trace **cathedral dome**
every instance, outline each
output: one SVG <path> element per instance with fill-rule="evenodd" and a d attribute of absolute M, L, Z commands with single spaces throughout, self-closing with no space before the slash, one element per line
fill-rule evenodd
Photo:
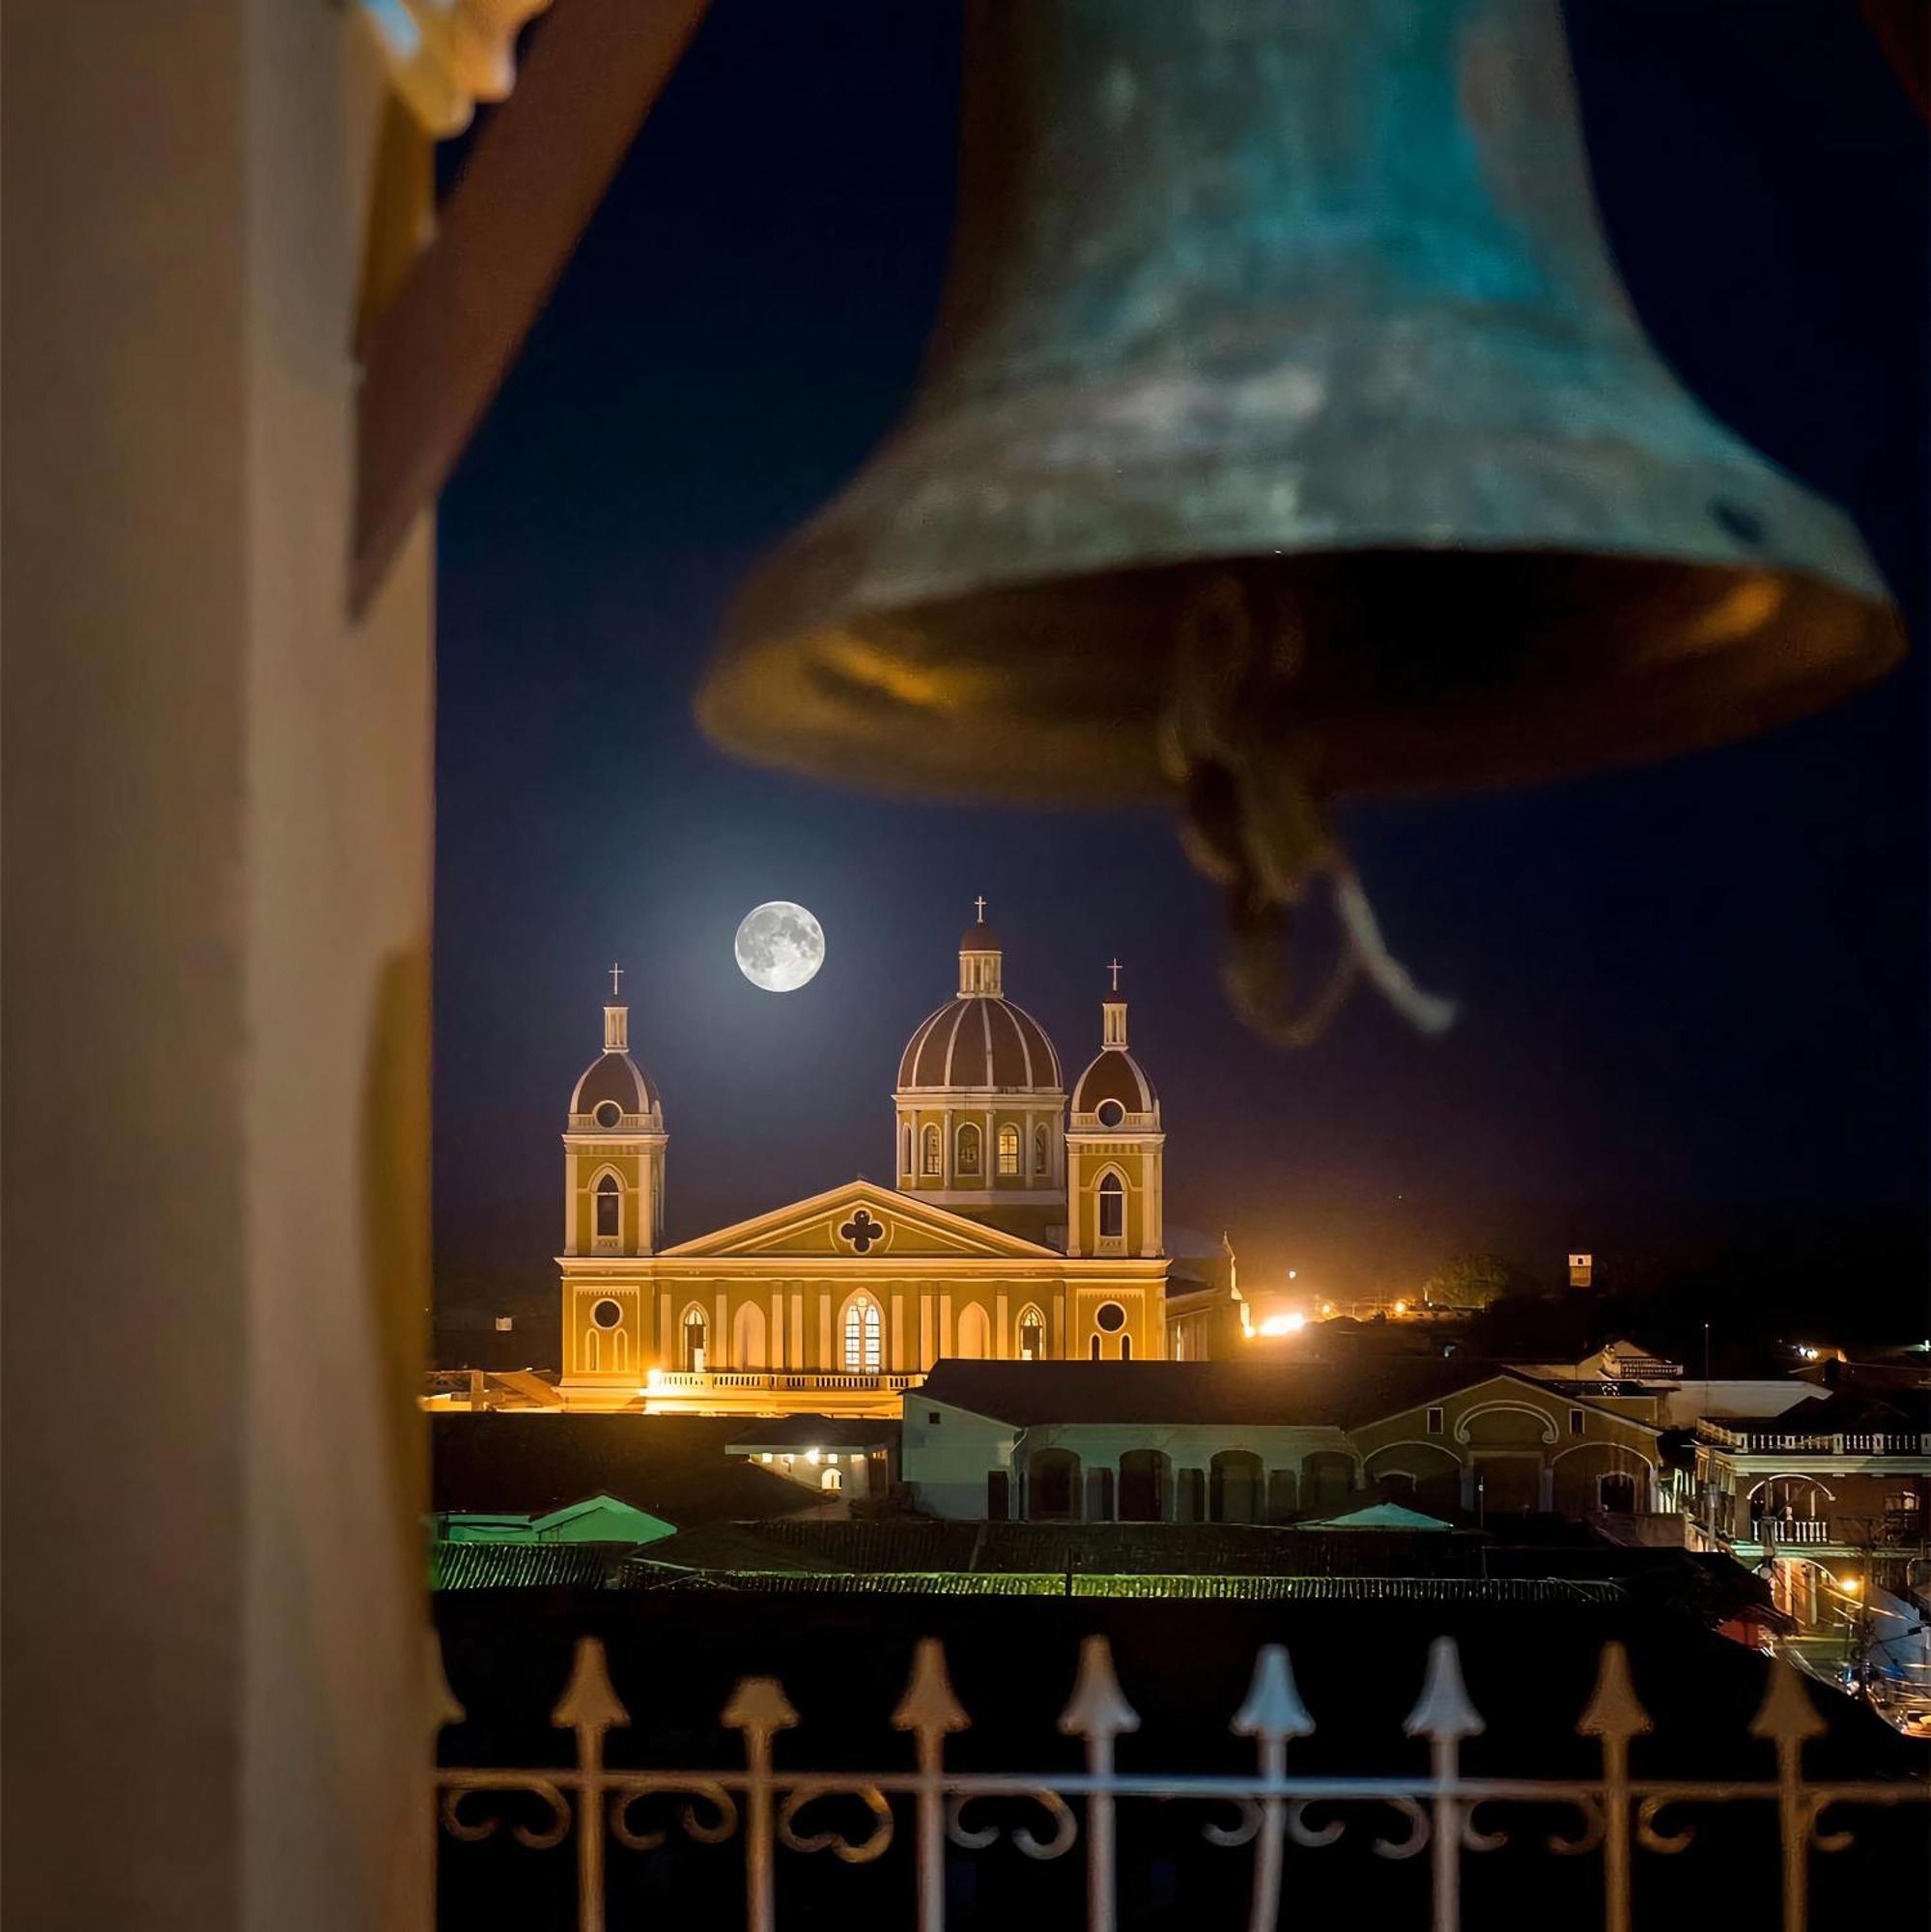
<path fill-rule="evenodd" d="M 963 993 L 928 1016 L 915 1032 L 902 1054 L 897 1082 L 900 1091 L 945 1089 L 1058 1091 L 1063 1081 L 1056 1051 L 1040 1024 L 1019 1007 L 999 996 Z"/>
<path fill-rule="evenodd" d="M 614 1104 L 620 1116 L 648 1116 L 660 1107 L 660 1096 L 646 1074 L 627 1052 L 607 1050 L 583 1071 L 574 1090 L 569 1110 L 572 1117 L 594 1116 L 601 1105 Z"/>
<path fill-rule="evenodd" d="M 929 1015 L 913 1034 L 901 1057 L 896 1084 L 899 1092 L 993 1091 L 1060 1094 L 1064 1083 L 1060 1063 L 1046 1032 L 1032 1015 L 1003 996 L 1003 944 L 994 929 L 984 923 L 984 899 L 978 900 L 979 921 L 966 927 L 959 943 L 959 981 L 957 997 Z"/>
<path fill-rule="evenodd" d="M 1071 1111 L 1075 1116 L 1095 1115 L 1109 1101 L 1117 1103 L 1123 1116 L 1151 1116 L 1157 1109 L 1157 1095 L 1139 1063 L 1125 1049 L 1108 1047 L 1098 1054 L 1082 1073 L 1071 1096 Z"/>

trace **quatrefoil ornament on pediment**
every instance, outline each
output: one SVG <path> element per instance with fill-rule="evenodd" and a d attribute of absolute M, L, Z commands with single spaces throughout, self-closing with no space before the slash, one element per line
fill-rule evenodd
<path fill-rule="evenodd" d="M 873 1245 L 883 1242 L 889 1233 L 885 1225 L 873 1218 L 866 1208 L 861 1208 L 837 1230 L 839 1237 L 861 1256 L 867 1254 Z"/>

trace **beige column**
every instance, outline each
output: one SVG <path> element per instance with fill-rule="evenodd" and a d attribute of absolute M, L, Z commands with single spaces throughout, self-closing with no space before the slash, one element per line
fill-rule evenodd
<path fill-rule="evenodd" d="M 350 11 L 269 0 L 14 0 L 4 20 L 4 1598 L 8 1925 L 319 1932 L 428 1925 L 429 1858 L 419 1337 L 426 1299 L 427 1024 L 431 798 L 429 544 L 420 529 L 363 624 L 345 619 L 355 374 L 348 354 L 380 86 Z"/>

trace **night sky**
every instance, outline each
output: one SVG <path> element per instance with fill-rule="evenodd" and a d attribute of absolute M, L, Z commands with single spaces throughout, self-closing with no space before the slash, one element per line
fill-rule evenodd
<path fill-rule="evenodd" d="M 1052 1032 L 1070 1080 L 1097 1043 L 1103 961 L 1124 959 L 1134 1047 L 1162 1092 L 1172 1221 L 1234 1238 L 1250 1289 L 1291 1265 L 1342 1293 L 1410 1282 L 1454 1249 L 1499 1248 L 1548 1272 L 1576 1245 L 1642 1266 L 1714 1249 L 1799 1260 L 1828 1301 L 1920 1306 L 1927 1168 L 1927 803 L 1925 659 L 1836 712 L 1740 748 L 1533 792 L 1348 810 L 1342 822 L 1397 955 L 1465 1009 L 1449 1037 L 1424 1041 L 1365 997 L 1310 1051 L 1264 1049 L 1229 1015 L 1216 985 L 1219 907 L 1157 813 L 1037 813 L 851 796 L 733 764 L 699 739 L 691 704 L 723 607 L 748 566 L 856 469 L 906 402 L 934 311 L 951 220 L 959 21 L 941 0 L 717 0 L 443 499 L 440 531 L 436 984 L 436 1233 L 441 1295 L 554 1296 L 563 1116 L 573 1080 L 599 1045 L 607 964 L 625 962 L 634 1048 L 666 1095 L 671 1239 L 892 1164 L 892 1078 L 906 1035 L 954 988 L 957 933 L 981 891 L 1007 945 L 1007 989 Z M 1848 0 L 1678 6 L 1674 0 L 1585 0 L 1569 12 L 1599 191 L 1630 289 L 1656 342 L 1698 396 L 1754 442 L 1855 513 L 1921 640 L 1926 608 L 1925 131 Z M 828 931 L 829 963 L 802 993 L 763 995 L 734 970 L 730 935 L 751 905 L 781 895 L 810 905 Z"/>

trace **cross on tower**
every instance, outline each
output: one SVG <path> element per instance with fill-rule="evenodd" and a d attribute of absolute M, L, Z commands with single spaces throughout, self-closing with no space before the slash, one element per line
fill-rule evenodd
<path fill-rule="evenodd" d="M 612 1000 L 620 998 L 620 980 L 623 969 L 614 961 L 610 969 L 612 984 Z"/>
<path fill-rule="evenodd" d="M 1112 978 L 1112 990 L 1117 993 L 1119 989 L 1120 980 L 1120 974 L 1123 969 L 1117 957 L 1108 964 L 1107 968 Z"/>
<path fill-rule="evenodd" d="M 975 902 L 979 923 L 984 923 L 984 911 L 987 902 L 983 895 L 976 896 Z"/>

